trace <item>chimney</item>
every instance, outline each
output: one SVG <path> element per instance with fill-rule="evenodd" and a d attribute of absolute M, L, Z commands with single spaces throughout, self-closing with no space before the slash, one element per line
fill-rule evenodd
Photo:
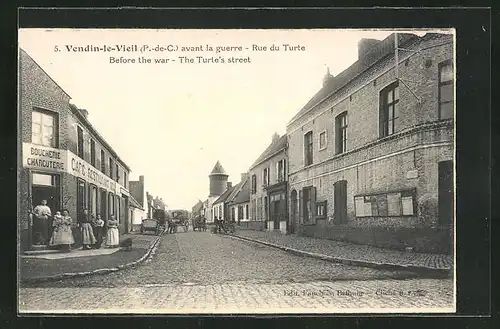
<path fill-rule="evenodd" d="M 227 182 L 227 189 L 231 188 L 232 186 L 232 182 Z"/>
<path fill-rule="evenodd" d="M 246 180 L 247 176 L 247 173 L 241 173 L 241 180 L 242 182 Z"/>
<path fill-rule="evenodd" d="M 144 175 L 140 175 L 139 177 L 139 181 L 142 182 L 144 182 Z"/>
<path fill-rule="evenodd" d="M 86 119 L 88 116 L 88 111 L 85 109 L 79 109 L 79 110 L 83 115 Z"/>
<path fill-rule="evenodd" d="M 362 38 L 358 43 L 358 60 L 362 59 L 368 53 L 381 42 L 380 40 L 367 38 Z"/>
<path fill-rule="evenodd" d="M 275 132 L 272 137 L 272 142 L 277 142 L 275 141 L 279 140 L 280 136 L 279 134 Z"/>

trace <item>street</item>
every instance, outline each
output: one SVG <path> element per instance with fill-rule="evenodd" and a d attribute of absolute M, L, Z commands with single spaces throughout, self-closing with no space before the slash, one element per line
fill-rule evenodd
<path fill-rule="evenodd" d="M 392 309 L 408 310 L 414 308 L 431 312 L 453 307 L 453 279 L 418 278 L 414 273 L 342 265 L 305 257 L 296 256 L 277 249 L 206 232 L 189 232 L 185 233 L 169 234 L 163 236 L 158 247 L 146 262 L 136 267 L 104 275 L 97 275 L 54 282 L 34 284 L 20 288 L 20 311 L 35 312 L 108 312 L 183 313 L 187 312 L 212 313 L 299 312 L 346 312 L 350 310 L 370 312 Z"/>

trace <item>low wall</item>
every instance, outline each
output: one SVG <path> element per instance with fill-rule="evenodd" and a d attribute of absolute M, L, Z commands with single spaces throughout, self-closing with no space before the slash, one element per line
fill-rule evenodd
<path fill-rule="evenodd" d="M 239 226 L 238 227 L 238 228 L 243 229 L 257 230 L 261 231 L 265 230 L 265 222 L 263 221 L 241 221 Z"/>
<path fill-rule="evenodd" d="M 453 231 L 448 228 L 390 228 L 378 227 L 364 228 L 360 227 L 322 226 L 311 225 L 301 227 L 298 232 L 299 235 L 320 238 L 349 242 L 386 248 L 403 250 L 408 247 L 412 247 L 415 252 L 447 254 L 451 254 L 453 250 Z"/>

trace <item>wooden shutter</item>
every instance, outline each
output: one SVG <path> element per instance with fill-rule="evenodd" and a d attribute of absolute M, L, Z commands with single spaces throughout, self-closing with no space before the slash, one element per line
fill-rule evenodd
<path fill-rule="evenodd" d="M 299 191 L 298 207 L 299 209 L 299 224 L 301 224 L 304 222 L 303 199 L 303 189 L 302 189 L 300 190 Z"/>
<path fill-rule="evenodd" d="M 312 223 L 316 224 L 316 187 L 311 187 L 309 191 L 310 191 L 311 197 L 310 195 L 311 209 L 311 219 Z"/>

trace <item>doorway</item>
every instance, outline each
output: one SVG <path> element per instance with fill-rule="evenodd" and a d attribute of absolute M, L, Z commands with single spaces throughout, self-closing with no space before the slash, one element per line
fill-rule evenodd
<path fill-rule="evenodd" d="M 52 216 L 54 215 L 56 211 L 60 211 L 61 210 L 59 186 L 59 176 L 50 174 L 40 173 L 32 173 L 32 204 L 33 208 L 41 204 L 42 199 L 47 201 L 47 206 L 50 208 Z M 50 239 L 52 232 L 52 217 L 47 221 L 48 229 L 48 239 Z M 36 237 L 32 236 L 32 241 L 37 241 Z M 35 236 L 37 232 L 33 232 Z"/>
<path fill-rule="evenodd" d="M 291 193 L 291 212 L 290 225 L 290 229 L 289 233 L 294 234 L 295 232 L 297 217 L 297 204 L 298 206 L 297 199 L 297 191 L 295 190 L 294 189 Z"/>
<path fill-rule="evenodd" d="M 335 182 L 334 187 L 334 215 L 335 223 L 340 224 L 347 223 L 347 181 L 345 180 Z"/>
<path fill-rule="evenodd" d="M 454 187 L 453 168 L 453 161 L 443 161 L 438 163 L 438 207 L 439 215 L 438 217 L 439 225 L 445 226 L 449 226 L 453 224 L 454 203 L 453 196 Z"/>
<path fill-rule="evenodd" d="M 82 221 L 84 216 L 83 211 L 85 209 L 86 205 L 86 183 L 84 180 L 78 179 L 77 186 L 77 218 L 78 222 Z"/>
<path fill-rule="evenodd" d="M 106 190 L 102 189 L 100 191 L 101 196 L 100 199 L 100 212 L 101 218 L 105 221 L 107 221 L 108 216 L 107 215 L 107 194 Z"/>

